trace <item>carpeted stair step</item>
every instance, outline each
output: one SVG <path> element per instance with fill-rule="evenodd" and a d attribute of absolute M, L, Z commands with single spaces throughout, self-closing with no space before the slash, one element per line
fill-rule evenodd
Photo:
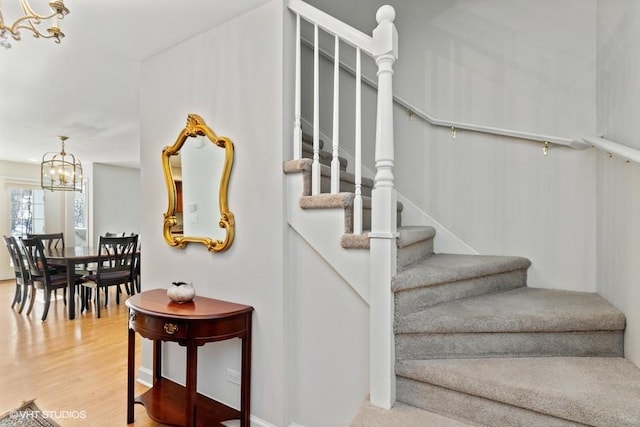
<path fill-rule="evenodd" d="M 303 177 L 303 195 L 307 196 L 311 195 L 312 182 L 311 177 L 313 159 L 304 158 L 302 159 L 285 161 L 283 165 L 283 170 L 285 174 L 302 173 Z M 340 192 L 354 192 L 355 188 L 355 176 L 351 173 L 344 171 L 340 171 Z M 321 193 L 330 193 L 331 187 L 331 167 L 320 164 L 321 181 L 320 185 Z M 374 182 L 371 178 L 362 177 L 361 182 L 361 195 L 370 197 Z"/>
<path fill-rule="evenodd" d="M 343 209 L 345 217 L 345 234 L 349 234 L 353 233 L 353 211 L 355 196 L 353 193 L 340 193 L 336 194 L 322 194 L 314 196 L 300 196 L 299 206 L 303 209 Z M 368 230 L 371 226 L 371 198 L 366 196 L 362 196 L 363 216 L 363 229 Z M 398 225 L 401 223 L 401 218 L 402 204 L 398 201 L 397 206 Z"/>
<path fill-rule="evenodd" d="M 529 427 L 572 426 L 576 425 L 630 427 L 640 425 L 640 370 L 625 358 L 554 357 L 546 358 L 453 359 L 437 360 L 408 360 L 396 363 L 398 401 L 433 412 L 489 426 L 525 426 Z"/>
<path fill-rule="evenodd" d="M 578 292 L 524 287 L 500 293 L 483 295 L 440 304 L 422 311 L 395 317 L 396 359 L 437 359 L 450 358 L 567 356 L 622 357 L 625 316 L 595 293 Z"/>
<path fill-rule="evenodd" d="M 408 266 L 426 257 L 433 255 L 433 242 L 436 232 L 435 228 L 428 226 L 406 226 L 400 228 L 397 240 L 398 256 L 398 271 L 404 270 Z"/>
<path fill-rule="evenodd" d="M 450 254 L 435 254 L 411 265 L 405 270 L 397 274 L 392 280 L 392 289 L 395 294 L 395 314 L 399 316 L 423 310 L 434 305 L 463 298 L 498 292 L 526 286 L 527 270 L 531 263 L 528 259 L 519 257 Z"/>
<path fill-rule="evenodd" d="M 430 226 L 405 226 L 403 227 L 398 227 L 397 249 L 397 255 L 398 271 L 402 271 L 408 266 L 420 260 L 433 254 L 433 240 L 435 236 L 435 229 Z M 370 249 L 370 240 L 368 234 L 365 233 L 360 235 L 348 234 L 343 235 L 341 241 L 341 247 L 351 249 Z"/>
<path fill-rule="evenodd" d="M 313 135 L 305 132 L 303 132 L 302 135 L 302 140 L 303 146 L 306 145 L 308 146 L 313 147 Z M 324 149 L 324 141 L 323 139 L 319 139 L 319 149 L 322 150 Z M 311 147 L 311 152 L 312 150 L 312 148 Z"/>
<path fill-rule="evenodd" d="M 330 167 L 332 160 L 333 156 L 331 151 L 323 150 L 324 142 L 320 139 L 319 162 L 322 164 Z M 313 159 L 313 144 L 312 139 L 305 139 L 305 134 L 303 134 L 302 147 L 302 157 L 305 158 Z M 348 163 L 347 159 L 340 156 L 338 158 L 341 170 L 346 171 Z"/>
<path fill-rule="evenodd" d="M 349 172 L 342 170 L 340 172 L 340 179 L 339 192 L 355 192 L 355 175 Z M 328 166 L 320 164 L 320 169 L 321 181 L 320 185 L 321 193 L 330 193 L 331 189 L 331 168 Z M 371 196 L 374 183 L 373 179 L 365 177 L 361 177 L 361 196 Z"/>
<path fill-rule="evenodd" d="M 477 425 L 447 417 L 409 405 L 404 404 L 396 401 L 390 409 L 385 409 L 374 406 L 367 399 L 360 407 L 355 416 L 350 423 L 348 427 L 472 427 Z"/>

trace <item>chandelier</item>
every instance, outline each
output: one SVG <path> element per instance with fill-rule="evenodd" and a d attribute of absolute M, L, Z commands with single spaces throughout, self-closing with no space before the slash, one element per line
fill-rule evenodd
<path fill-rule="evenodd" d="M 32 32 L 35 38 L 54 38 L 56 43 L 60 43 L 62 38 L 66 35 L 59 29 L 59 20 L 62 20 L 69 12 L 68 8 L 64 5 L 63 0 L 53 0 L 48 3 L 51 10 L 49 14 L 41 15 L 35 12 L 29 3 L 29 0 L 18 0 L 22 12 L 22 16 L 18 18 L 11 24 L 5 22 L 2 11 L 2 6 L 3 0 L 0 0 L 0 45 L 8 50 L 11 46 L 9 35 L 16 41 L 21 39 L 21 30 L 27 30 Z M 45 28 L 39 27 L 44 23 L 51 26 L 46 29 L 46 33 L 40 32 Z"/>
<path fill-rule="evenodd" d="M 77 191 L 82 192 L 83 171 L 80 161 L 76 159 L 74 155 L 65 152 L 65 141 L 69 138 L 65 136 L 58 136 L 62 144 L 62 148 L 59 153 L 53 152 L 44 153 L 41 164 L 41 188 L 53 191 Z"/>

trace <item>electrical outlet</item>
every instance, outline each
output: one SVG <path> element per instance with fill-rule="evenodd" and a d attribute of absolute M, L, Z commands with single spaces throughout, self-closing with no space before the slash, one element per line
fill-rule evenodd
<path fill-rule="evenodd" d="M 241 375 L 240 373 L 236 371 L 231 369 L 227 369 L 227 381 L 234 384 L 240 385 L 241 381 Z"/>

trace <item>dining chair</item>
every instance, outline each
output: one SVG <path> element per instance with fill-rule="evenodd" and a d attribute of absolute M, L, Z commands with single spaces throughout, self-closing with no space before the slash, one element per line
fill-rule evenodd
<path fill-rule="evenodd" d="M 64 235 L 63 232 L 58 232 L 56 233 L 27 233 L 27 238 L 37 238 L 41 240 L 45 249 L 49 251 L 53 249 L 59 249 L 63 250 L 65 247 Z M 56 265 L 54 266 L 50 266 L 51 272 L 54 274 L 62 273 L 66 273 L 66 266 Z M 57 291 L 53 292 L 57 295 Z"/>
<path fill-rule="evenodd" d="M 10 255 L 14 270 L 16 285 L 14 297 L 11 306 L 12 309 L 19 302 L 19 308 L 18 312 L 21 314 L 25 306 L 30 289 L 32 289 L 32 284 L 28 267 L 23 255 L 22 250 L 19 246 L 16 239 L 12 236 L 3 236 L 4 243 L 6 245 Z M 31 296 L 33 300 L 34 295 L 33 291 L 31 291 Z"/>
<path fill-rule="evenodd" d="M 122 237 L 126 236 L 126 232 L 105 232 L 104 235 L 106 237 Z M 125 289 L 128 295 L 131 295 L 135 293 L 134 291 L 130 289 L 129 284 L 125 284 Z M 131 283 L 132 288 L 135 285 L 137 292 L 140 292 L 139 288 L 139 284 L 135 283 Z M 121 290 L 119 286 L 118 287 L 117 291 L 120 295 L 121 291 Z M 135 233 L 130 233 L 131 236 L 135 235 Z M 136 258 L 136 262 L 137 264 L 137 260 Z M 106 305 L 107 301 L 105 301 Z M 137 272 L 137 267 L 136 270 Z"/>
<path fill-rule="evenodd" d="M 91 290 L 95 288 L 95 305 L 97 313 L 97 318 L 101 317 L 100 289 L 105 292 L 105 308 L 108 303 L 108 291 L 110 286 L 117 286 L 135 283 L 135 260 L 137 253 L 137 248 L 138 234 L 133 236 L 117 237 L 109 237 L 101 236 L 99 242 L 99 255 L 96 272 L 83 277 L 86 281 L 82 283 L 82 289 L 81 294 L 82 304 L 81 311 L 87 310 L 91 296 Z M 119 303 L 120 296 L 119 292 L 116 292 L 116 302 Z"/>
<path fill-rule="evenodd" d="M 73 286 L 82 282 L 82 275 L 78 274 L 74 274 L 74 283 L 69 284 L 67 280 L 67 272 L 54 272 L 49 266 L 45 254 L 43 242 L 40 238 L 33 237 L 20 239 L 20 243 L 24 249 L 29 268 L 30 275 L 34 290 L 39 289 L 43 290 L 45 305 L 42 317 L 42 321 L 46 320 L 51 301 L 51 293 L 62 288 L 65 305 L 66 305 L 66 289 L 69 285 Z M 30 313 L 33 303 L 34 298 L 32 296 L 28 313 Z"/>
<path fill-rule="evenodd" d="M 107 232 L 103 235 L 106 237 L 124 237 L 126 234 L 124 232 L 118 233 L 111 232 Z"/>
<path fill-rule="evenodd" d="M 44 248 L 48 250 L 55 249 L 64 249 L 65 245 L 63 231 L 58 233 L 38 234 L 27 234 L 27 238 L 37 238 L 41 240 Z"/>
<path fill-rule="evenodd" d="M 137 253 L 135 259 L 135 272 L 134 276 L 135 282 L 134 286 L 137 293 L 141 293 L 141 258 L 140 260 L 141 254 L 141 248 L 139 244 L 138 247 Z"/>

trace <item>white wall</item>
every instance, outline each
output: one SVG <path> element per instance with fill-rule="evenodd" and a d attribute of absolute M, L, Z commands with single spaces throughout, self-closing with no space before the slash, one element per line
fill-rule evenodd
<path fill-rule="evenodd" d="M 494 0 L 463 2 L 404 0 L 349 1 L 311 0 L 312 4 L 369 34 L 375 26 L 375 12 L 380 5 L 387 3 L 396 7 L 400 54 L 394 72 L 394 93 L 438 118 L 525 131 L 577 138 L 595 133 L 595 0 L 531 1 Z M 399 191 L 481 253 L 526 256 L 533 261 L 528 283 L 534 286 L 595 291 L 595 150 L 579 151 L 553 147 L 545 158 L 539 144 L 458 131 L 454 141 L 448 129 L 434 128 L 416 118 L 410 121 L 404 109 L 397 106 L 395 110 L 396 186 Z M 322 131 L 331 135 L 330 120 L 325 112 Z M 331 92 L 323 89 L 320 101 L 331 102 Z M 352 56 L 345 52 L 344 60 L 353 63 Z M 375 108 L 375 103 L 366 101 L 364 107 Z M 354 133 L 345 128 L 345 139 Z M 371 168 L 370 154 L 365 160 Z"/>
<path fill-rule="evenodd" d="M 640 264 L 637 259 L 640 252 L 640 165 L 600 153 L 597 162 L 597 272 L 598 292 L 624 312 L 627 318 L 627 326 L 625 336 L 625 356 L 640 366 L 640 312 L 637 305 L 640 300 Z M 599 0 L 597 18 L 597 98 L 598 130 L 604 137 L 640 149 L 640 79 L 640 4 L 635 0 Z"/>
<path fill-rule="evenodd" d="M 254 416 L 275 425 L 283 425 L 283 243 L 282 122 L 282 4 L 275 0 L 144 61 L 141 70 L 141 196 L 144 220 L 140 227 L 144 243 L 142 288 L 164 288 L 175 280 L 192 281 L 199 295 L 249 304 L 254 307 L 251 411 Z M 166 208 L 166 192 L 160 157 L 162 147 L 173 144 L 189 113 L 198 113 L 218 135 L 230 138 L 235 147 L 235 158 L 229 186 L 229 209 L 235 215 L 236 235 L 234 243 L 225 253 L 210 253 L 201 245 L 190 245 L 185 249 L 169 248 L 162 236 L 162 215 Z M 209 344 L 199 349 L 199 390 L 233 405 L 239 405 L 239 387 L 226 381 L 226 368 L 239 369 L 240 342 L 234 341 Z M 175 345 L 167 345 L 169 361 L 166 374 L 179 381 L 184 380 L 184 352 Z M 150 355 L 143 350 L 145 368 L 150 368 Z"/>
<path fill-rule="evenodd" d="M 90 208 L 92 212 L 92 228 L 93 244 L 97 245 L 99 241 L 99 236 L 109 232 L 140 233 L 140 218 L 142 207 L 140 203 L 140 173 L 139 169 L 95 163 L 93 167 L 93 176 L 90 182 L 92 197 L 92 203 Z"/>
<path fill-rule="evenodd" d="M 287 373 L 291 382 L 287 403 L 291 408 L 290 421 L 306 427 L 322 427 L 347 426 L 368 394 L 369 386 L 369 307 L 358 295 L 293 229 L 289 229 L 288 243 L 288 280 L 290 284 L 288 292 L 288 335 L 290 339 L 290 359 L 287 364 Z"/>

